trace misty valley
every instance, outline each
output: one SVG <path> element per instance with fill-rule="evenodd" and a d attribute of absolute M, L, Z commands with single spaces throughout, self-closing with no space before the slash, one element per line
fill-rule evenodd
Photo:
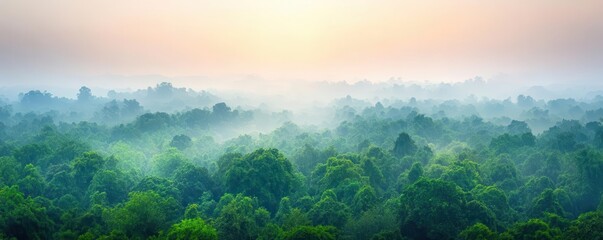
<path fill-rule="evenodd" d="M 283 95 L 266 96 L 194 90 L 164 82 L 139 90 L 110 90 L 102 94 L 82 86 L 73 97 L 61 97 L 43 90 L 29 90 L 0 97 L 0 239 L 287 239 L 573 239 L 600 239 L 603 234 L 603 94 L 556 98 L 518 92 L 507 98 L 487 98 L 456 91 L 466 89 L 485 89 L 489 83 L 470 81 L 457 85 L 443 84 L 432 88 L 416 85 L 340 84 L 324 85 L 290 99 Z M 360 94 L 371 88 L 376 95 L 347 94 L 351 88 Z M 545 88 L 531 88 L 543 92 Z"/>

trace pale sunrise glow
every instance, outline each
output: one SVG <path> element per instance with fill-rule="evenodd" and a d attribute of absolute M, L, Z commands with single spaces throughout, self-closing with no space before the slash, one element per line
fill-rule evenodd
<path fill-rule="evenodd" d="M 362 79 L 380 82 L 392 77 L 418 81 L 461 81 L 477 75 L 489 77 L 498 74 L 565 74 L 587 78 L 602 63 L 603 19 L 601 1 L 582 1 L 578 4 L 567 1 L 323 1 L 81 1 L 58 0 L 54 1 L 0 1 L 0 69 L 5 75 L 36 71 L 43 73 L 92 75 L 107 74 L 134 75 L 155 74 L 167 76 L 199 76 L 256 75 L 270 80 L 289 79 L 322 80 L 332 81 Z"/>

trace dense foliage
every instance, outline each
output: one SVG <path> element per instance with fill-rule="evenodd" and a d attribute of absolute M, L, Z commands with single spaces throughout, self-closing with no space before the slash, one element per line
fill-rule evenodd
<path fill-rule="evenodd" d="M 494 102 L 466 105 L 453 101 L 434 106 L 438 111 L 433 114 L 421 113 L 421 103 L 413 99 L 405 104 L 396 102 L 386 107 L 380 103 L 360 109 L 335 103 L 336 126 L 332 128 L 299 125 L 285 121 L 276 129 L 263 133 L 239 132 L 246 127 L 264 121 L 265 113 L 255 110 L 231 109 L 226 103 L 209 103 L 213 107 L 195 108 L 172 112 L 148 112 L 135 99 L 118 101 L 98 98 L 82 87 L 77 100 L 57 99 L 47 92 L 33 91 L 23 94 L 20 103 L 0 107 L 0 239 L 344 239 L 601 239 L 603 235 L 603 123 L 598 117 L 603 110 L 581 110 L 601 105 L 559 99 L 545 103 L 521 95 L 516 103 L 502 102 L 499 107 L 510 111 L 509 118 L 482 119 L 478 108 Z M 195 99 L 201 104 L 216 99 L 207 93 L 196 95 L 164 83 L 147 92 L 157 99 L 176 101 Z M 74 120 L 88 115 L 89 120 L 71 121 L 65 114 L 49 111 L 53 105 L 72 104 Z M 571 111 L 585 113 L 578 119 L 558 119 Z M 474 106 L 466 116 L 452 114 L 449 118 L 440 108 L 457 113 Z M 82 106 L 97 106 L 99 111 L 79 111 Z M 510 119 L 522 114 L 530 118 L 521 120 Z M 543 131 L 530 130 L 535 126 Z"/>

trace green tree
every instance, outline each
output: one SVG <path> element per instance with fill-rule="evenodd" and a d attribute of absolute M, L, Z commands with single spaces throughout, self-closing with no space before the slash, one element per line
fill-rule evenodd
<path fill-rule="evenodd" d="M 496 217 L 493 211 L 488 208 L 485 204 L 479 201 L 475 200 L 471 200 L 466 204 L 465 211 L 465 217 L 469 225 L 476 223 L 482 223 L 490 227 L 490 228 L 497 229 L 496 222 Z"/>
<path fill-rule="evenodd" d="M 398 135 L 398 136 L 395 142 L 393 151 L 394 155 L 395 155 L 400 158 L 409 155 L 410 155 L 417 151 L 417 147 L 415 143 L 407 133 L 403 132 Z"/>
<path fill-rule="evenodd" d="M 497 220 L 508 224 L 511 220 L 513 210 L 511 208 L 507 196 L 504 191 L 501 190 L 495 186 L 489 186 L 479 185 L 472 189 L 471 192 L 474 198 L 479 201 L 484 203 L 489 209 L 493 211 L 496 216 Z"/>
<path fill-rule="evenodd" d="M 470 190 L 474 187 L 481 182 L 479 171 L 477 163 L 467 160 L 462 161 L 456 161 L 448 167 L 444 173 L 443 172 L 442 179 L 444 180 L 453 182 L 465 190 Z"/>
<path fill-rule="evenodd" d="M 385 202 L 378 205 L 363 212 L 357 217 L 350 219 L 342 230 L 343 234 L 345 234 L 344 239 L 357 239 L 357 240 L 378 238 L 390 232 L 396 232 L 399 236 L 398 212 L 399 210 L 395 204 L 390 204 L 390 202 Z M 385 238 L 388 239 L 395 239 L 397 238 Z M 399 202 L 396 199 L 395 202 Z M 390 237 L 394 236 L 386 236 Z"/>
<path fill-rule="evenodd" d="M 376 189 L 385 189 L 386 187 L 386 180 L 382 172 L 376 164 L 373 158 L 363 158 L 361 162 L 361 166 L 363 170 L 363 175 L 368 176 L 371 186 L 372 186 Z"/>
<path fill-rule="evenodd" d="M 168 179 L 157 177 L 150 176 L 142 179 L 131 191 L 137 192 L 141 192 L 152 191 L 158 194 L 163 197 L 171 197 L 175 199 L 180 201 L 181 197 L 180 196 L 180 190 L 176 186 L 174 182 Z"/>
<path fill-rule="evenodd" d="M 83 197 L 81 190 L 78 189 L 76 184 L 72 173 L 70 167 L 66 165 L 62 165 L 61 168 L 56 169 L 56 173 L 52 174 L 47 172 L 48 175 L 50 175 L 45 195 L 51 198 L 57 198 L 67 194 L 71 194 L 77 197 Z"/>
<path fill-rule="evenodd" d="M 11 157 L 3 156 L 4 157 L 0 157 L 0 187 L 5 186 L 10 186 L 16 183 L 17 181 L 20 177 L 20 170 L 22 169 L 21 164 L 19 164 L 15 158 Z"/>
<path fill-rule="evenodd" d="M 333 240 L 337 239 L 337 229 L 331 226 L 298 226 L 288 231 L 283 233 L 283 235 L 278 239 L 287 240 Z"/>
<path fill-rule="evenodd" d="M 498 157 L 493 159 L 488 160 L 484 165 L 484 169 L 485 175 L 489 178 L 490 182 L 495 184 L 499 187 L 504 190 L 515 190 L 518 186 L 518 175 L 516 167 L 514 163 L 509 159 L 509 155 L 503 154 Z"/>
<path fill-rule="evenodd" d="M 591 149 L 584 149 L 577 152 L 574 156 L 573 164 L 575 164 L 579 171 L 578 180 L 580 184 L 576 184 L 577 191 L 581 196 L 580 206 L 582 211 L 595 209 L 597 206 L 599 198 L 603 192 L 603 169 L 603 154 L 597 150 Z"/>
<path fill-rule="evenodd" d="M 36 202 L 31 198 L 25 198 L 23 193 L 18 190 L 18 187 L 15 186 L 11 187 L 0 187 L 0 230 L 9 238 L 13 237 L 17 239 L 49 239 L 54 226 L 54 222 L 48 216 L 46 208 Z"/>
<path fill-rule="evenodd" d="M 281 226 L 282 226 L 284 230 L 288 230 L 298 226 L 308 226 L 312 223 L 308 216 L 309 215 L 301 210 L 302 209 L 297 208 L 293 208 L 289 213 L 280 218 L 282 223 Z"/>
<path fill-rule="evenodd" d="M 556 134 L 550 141 L 550 148 L 553 149 L 563 152 L 570 152 L 575 150 L 577 145 L 575 133 L 571 132 L 563 132 Z"/>
<path fill-rule="evenodd" d="M 540 177 L 532 177 L 519 189 L 519 193 L 515 195 L 512 195 L 511 202 L 514 205 L 520 205 L 520 207 L 529 208 L 531 203 L 543 192 L 547 189 L 553 189 L 555 184 L 547 177 L 542 176 Z"/>
<path fill-rule="evenodd" d="M 232 113 L 231 108 L 224 103 L 225 102 L 221 102 L 216 104 L 212 107 L 212 115 L 217 122 L 223 121 L 228 119 L 230 118 Z"/>
<path fill-rule="evenodd" d="M 102 156 L 94 152 L 87 152 L 73 160 L 71 165 L 74 178 L 76 184 L 81 190 L 86 190 L 92 179 L 98 170 L 99 171 L 104 165 L 105 161 Z"/>
<path fill-rule="evenodd" d="M 562 238 L 567 239 L 603 239 L 603 212 L 599 211 L 592 211 L 580 215 L 576 220 L 572 221 L 570 226 L 564 234 Z"/>
<path fill-rule="evenodd" d="M 518 135 L 526 133 L 531 133 L 531 130 L 526 122 L 514 120 L 512 120 L 510 124 L 506 127 L 508 132 L 513 135 Z"/>
<path fill-rule="evenodd" d="M 327 159 L 336 155 L 338 155 L 333 147 L 322 150 L 315 148 L 309 144 L 305 144 L 301 149 L 297 151 L 292 160 L 298 168 L 300 172 L 308 176 L 314 168 L 315 168 L 317 164 L 326 162 Z"/>
<path fill-rule="evenodd" d="M 202 212 L 199 205 L 194 203 L 192 203 L 186 207 L 184 214 L 184 219 L 188 219 L 201 218 L 202 216 Z"/>
<path fill-rule="evenodd" d="M 215 221 L 215 225 L 218 231 L 219 237 L 220 239 L 235 240 L 254 239 L 258 237 L 261 227 L 263 227 L 259 218 L 262 215 L 255 215 L 258 209 L 257 206 L 251 198 L 240 194 L 235 197 L 229 194 L 225 194 L 221 199 L 216 208 L 219 212 L 219 214 Z"/>
<path fill-rule="evenodd" d="M 173 119 L 169 114 L 162 112 L 158 112 L 154 113 L 146 113 L 138 117 L 134 123 L 135 128 L 143 132 L 152 132 L 160 130 L 165 128 L 169 126 L 173 123 Z"/>
<path fill-rule="evenodd" d="M 215 185 L 208 172 L 207 168 L 198 167 L 191 164 L 185 164 L 176 170 L 174 174 L 173 179 L 175 185 L 180 191 L 180 195 L 182 198 L 182 205 L 188 205 L 188 204 L 198 200 L 204 192 L 214 192 Z"/>
<path fill-rule="evenodd" d="M 521 222 L 517 223 L 512 226 L 505 232 L 501 235 L 501 238 L 506 239 L 508 238 L 513 239 L 539 240 L 546 239 L 554 239 L 555 235 L 551 230 L 547 223 L 539 219 L 531 219 L 526 222 Z"/>
<path fill-rule="evenodd" d="M 131 192 L 129 195 L 129 200 L 123 204 L 119 205 L 110 211 L 108 222 L 111 227 L 126 234 L 130 238 L 134 238 L 138 239 L 145 238 L 155 235 L 161 230 L 167 229 L 179 213 L 181 209 L 180 205 L 174 198 L 168 197 L 163 197 L 151 190 L 146 192 Z"/>
<path fill-rule="evenodd" d="M 409 170 L 407 178 L 409 183 L 413 183 L 419 179 L 423 174 L 424 171 L 421 163 L 415 162 Z"/>
<path fill-rule="evenodd" d="M 189 111 L 185 112 L 181 115 L 180 119 L 184 122 L 185 126 L 193 128 L 194 127 L 207 128 L 209 125 L 209 121 L 211 113 L 209 110 L 208 110 L 196 108 Z"/>
<path fill-rule="evenodd" d="M 261 204 L 271 211 L 274 211 L 282 197 L 286 196 L 292 192 L 298 180 L 295 175 L 291 164 L 277 149 L 259 149 L 241 158 L 236 158 L 226 172 L 226 183 L 227 191 L 234 193 L 242 193 L 246 195 L 257 197 Z"/>
<path fill-rule="evenodd" d="M 91 194 L 97 192 L 105 192 L 108 203 L 115 204 L 121 202 L 127 198 L 129 189 L 130 189 L 132 184 L 130 180 L 127 175 L 118 170 L 109 170 L 103 169 L 96 173 L 93 178 L 87 191 Z"/>
<path fill-rule="evenodd" d="M 165 152 L 158 154 L 154 156 L 152 161 L 154 166 L 153 167 L 153 172 L 157 174 L 158 176 L 166 178 L 172 177 L 176 170 L 185 165 L 189 164 L 189 160 L 176 148 L 168 148 Z"/>
<path fill-rule="evenodd" d="M 492 231 L 485 225 L 481 223 L 477 223 L 467 228 L 460 233 L 459 236 L 461 239 L 470 240 L 487 240 L 496 239 L 496 234 Z"/>
<path fill-rule="evenodd" d="M 490 148 L 495 150 L 498 153 L 507 153 L 526 146 L 534 146 L 536 138 L 532 133 L 528 132 L 529 133 L 524 133 L 520 135 L 515 135 L 503 134 L 491 140 Z"/>
<path fill-rule="evenodd" d="M 355 194 L 353 201 L 352 208 L 356 214 L 362 213 L 363 212 L 375 206 L 378 202 L 378 200 L 377 195 L 375 191 L 371 186 L 365 185 Z"/>
<path fill-rule="evenodd" d="M 336 200 L 336 197 L 333 197 L 334 193 L 332 191 L 328 191 L 323 194 L 321 200 L 316 203 L 312 208 L 309 213 L 310 218 L 314 224 L 319 225 L 330 225 L 339 228 L 343 227 L 348 220 L 351 216 L 351 214 L 348 206 L 345 204 Z"/>
<path fill-rule="evenodd" d="M 326 164 L 319 164 L 313 174 L 313 178 L 319 179 L 318 184 L 320 190 L 324 191 L 328 189 L 332 189 L 343 203 L 351 204 L 356 193 L 361 187 L 368 183 L 368 179 L 362 176 L 363 171 L 360 167 L 345 156 L 335 158 L 333 157 L 328 159 Z"/>
<path fill-rule="evenodd" d="M 192 141 L 190 137 L 186 135 L 182 134 L 181 134 L 173 137 L 170 143 L 170 147 L 174 147 L 180 150 L 183 150 L 192 146 Z"/>
<path fill-rule="evenodd" d="M 88 102 L 94 98 L 94 97 L 92 94 L 91 89 L 85 86 L 82 86 L 79 90 L 79 91 L 77 95 L 77 100 L 80 102 L 84 103 Z"/>
<path fill-rule="evenodd" d="M 286 216 L 291 213 L 292 208 L 290 199 L 288 198 L 290 197 L 283 197 L 280 202 L 279 205 L 278 210 L 275 215 L 275 221 L 282 224 Z"/>
<path fill-rule="evenodd" d="M 531 217 L 543 217 L 545 212 L 552 213 L 561 216 L 565 216 L 563 209 L 554 193 L 552 189 L 547 189 L 541 193 L 539 197 L 534 200 L 530 209 L 529 208 L 529 213 Z"/>
<path fill-rule="evenodd" d="M 51 150 L 48 146 L 44 144 L 39 144 L 34 143 L 23 146 L 15 151 L 13 155 L 18 162 L 22 164 L 37 164 L 40 162 L 44 162 L 47 157 L 51 154 Z"/>
<path fill-rule="evenodd" d="M 218 236 L 217 232 L 214 228 L 207 224 L 200 218 L 194 218 L 192 219 L 185 219 L 178 223 L 173 225 L 169 230 L 167 234 L 167 239 L 172 240 L 186 240 L 190 239 L 201 240 L 217 240 Z"/>
<path fill-rule="evenodd" d="M 28 196 L 32 196 L 33 197 L 38 196 L 44 193 L 46 187 L 46 183 L 38 168 L 31 164 L 27 164 L 23 169 L 22 178 L 18 182 L 19 187 L 23 193 Z"/>
<path fill-rule="evenodd" d="M 402 219 L 401 231 L 403 234 L 416 239 L 449 239 L 454 237 L 467 226 L 467 221 L 465 217 L 466 201 L 463 191 L 453 183 L 435 179 L 430 179 L 422 178 L 404 190 L 401 197 L 401 211 Z"/>
<path fill-rule="evenodd" d="M 381 148 L 371 145 L 366 151 L 365 155 L 369 158 L 374 159 L 377 165 L 382 172 L 385 178 L 387 183 L 395 182 L 405 167 L 404 167 L 402 162 L 387 151 L 385 151 Z"/>

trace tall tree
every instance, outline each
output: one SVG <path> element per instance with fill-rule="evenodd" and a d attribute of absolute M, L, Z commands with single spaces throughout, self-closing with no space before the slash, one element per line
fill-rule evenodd
<path fill-rule="evenodd" d="M 84 103 L 88 102 L 94 98 L 94 97 L 92 94 L 92 93 L 91 89 L 85 86 L 82 86 L 79 90 L 79 91 L 77 95 L 77 100 L 80 102 Z"/>
<path fill-rule="evenodd" d="M 402 157 L 413 154 L 417 149 L 417 147 L 415 143 L 407 133 L 403 132 L 398 135 L 398 136 L 395 142 L 393 152 L 397 157 Z"/>

